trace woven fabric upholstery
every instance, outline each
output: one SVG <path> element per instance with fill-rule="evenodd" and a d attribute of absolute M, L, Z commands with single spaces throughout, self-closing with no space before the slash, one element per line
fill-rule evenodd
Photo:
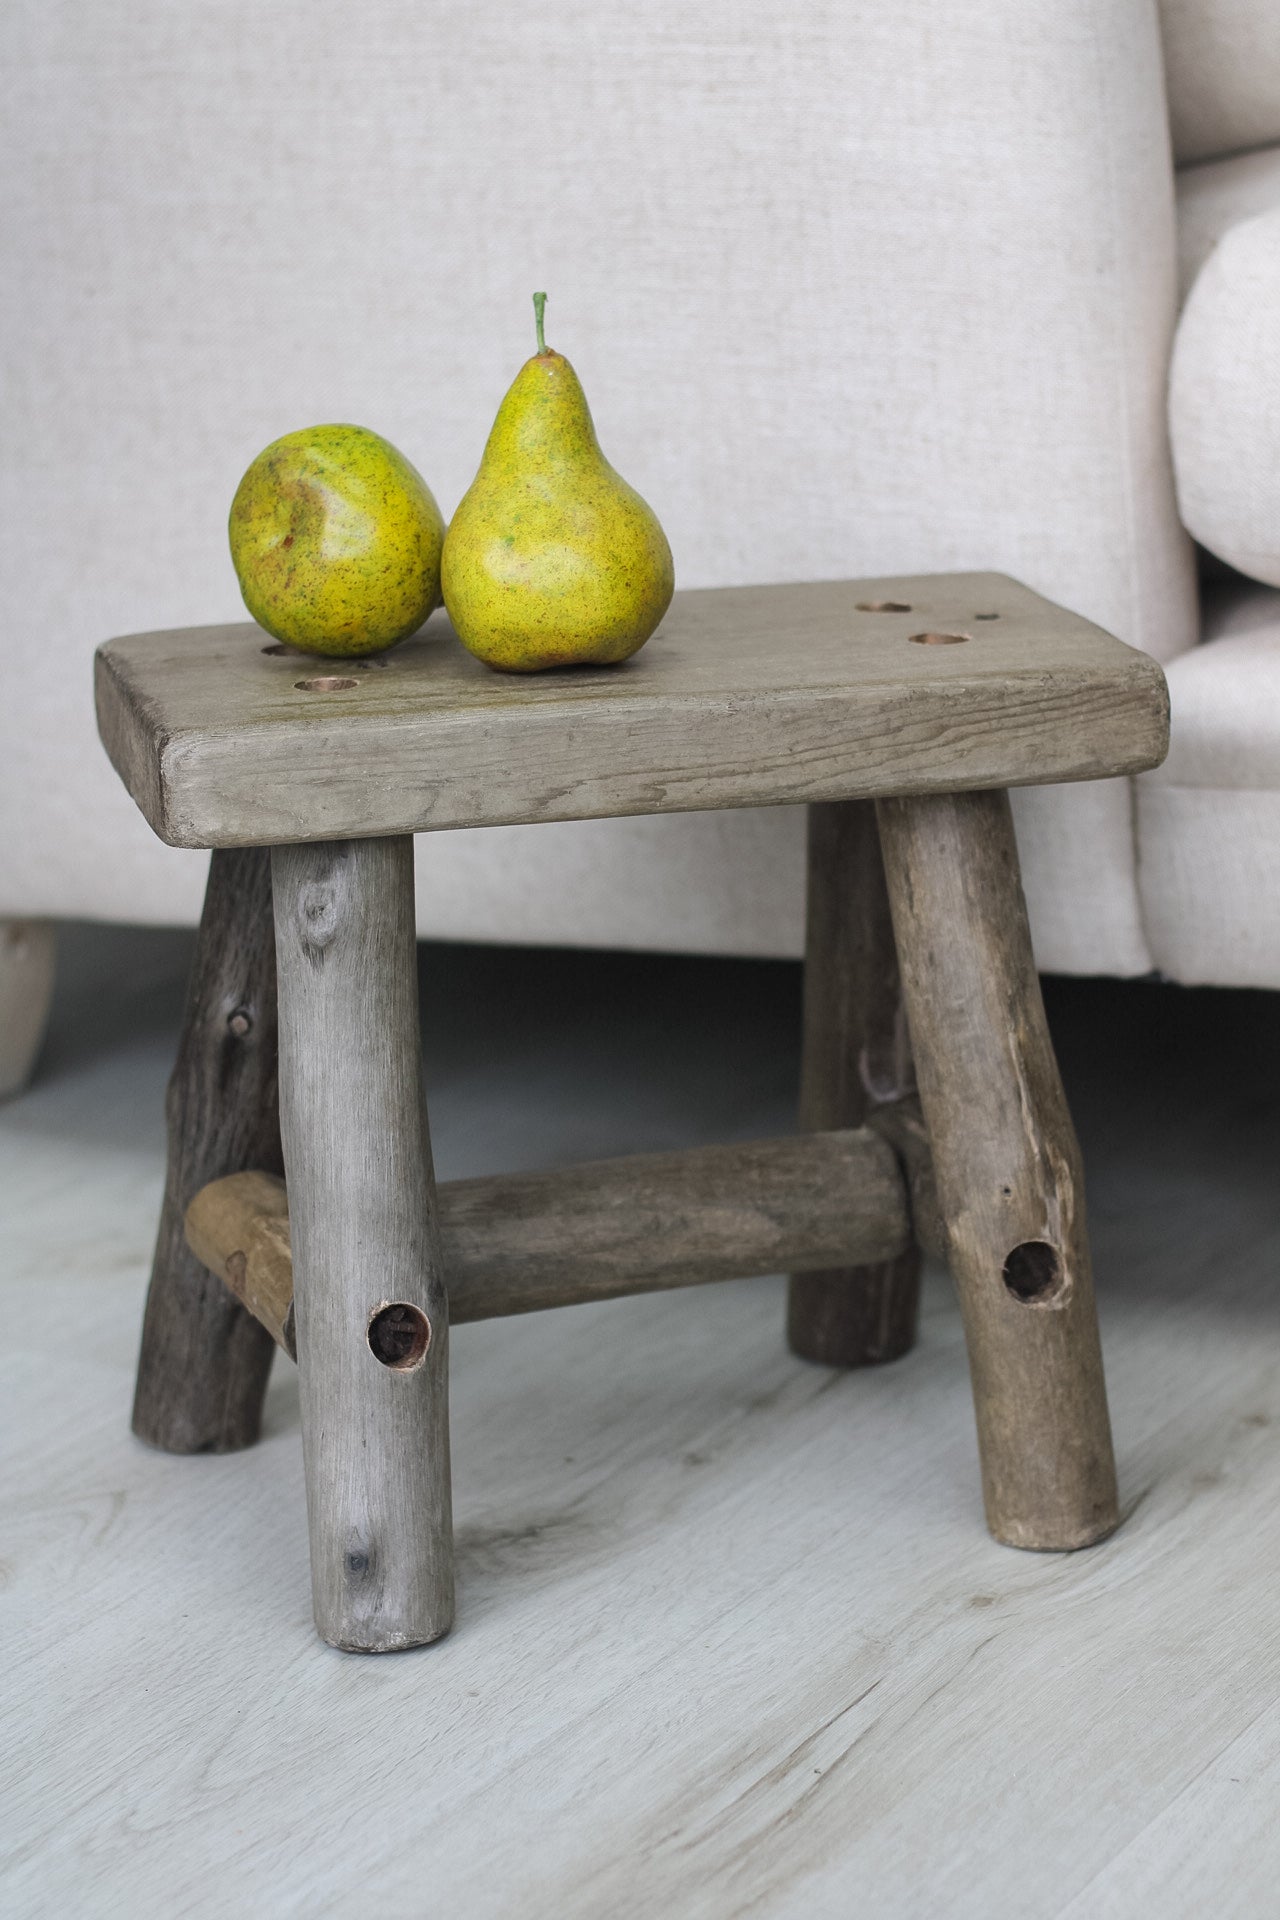
<path fill-rule="evenodd" d="M 1180 301 L 1184 300 L 1216 245 L 1235 225 L 1280 206 L 1280 144 L 1219 160 L 1180 169 L 1176 177 L 1178 236 L 1178 268 Z"/>
<path fill-rule="evenodd" d="M 1280 275 L 1280 206 L 1232 227 L 1217 244 L 1191 290 L 1178 327 L 1170 381 L 1170 425 L 1180 507 L 1185 524 L 1204 546 L 1241 572 L 1273 586 L 1280 586 Z"/>
<path fill-rule="evenodd" d="M 1159 0 L 1174 149 L 1178 162 L 1192 162 L 1280 142 L 1280 10 L 1273 0 Z"/>

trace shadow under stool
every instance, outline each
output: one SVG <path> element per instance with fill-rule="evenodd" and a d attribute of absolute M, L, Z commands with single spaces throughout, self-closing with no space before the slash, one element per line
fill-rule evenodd
<path fill-rule="evenodd" d="M 892 1359 L 913 1342 L 921 1244 L 951 1265 L 964 1317 L 990 1531 L 1018 1548 L 1071 1549 L 1102 1539 L 1117 1523 L 1116 1484 L 1090 1267 L 1079 1152 L 1043 1014 L 1006 788 L 1131 774 L 1158 764 L 1167 749 L 1167 692 L 1157 663 L 1005 576 L 977 573 L 679 593 L 650 645 L 621 667 L 517 677 L 495 675 L 461 649 L 442 614 L 387 656 L 322 662 L 273 644 L 252 624 L 130 636 L 101 647 L 96 664 L 99 729 L 115 767 L 154 831 L 170 845 L 214 850 L 179 1054 L 168 1096 L 169 1171 L 143 1331 L 134 1431 L 169 1451 L 229 1450 L 253 1442 L 275 1345 L 298 1360 L 316 1626 L 334 1646 L 379 1652 L 438 1639 L 454 1617 L 448 1417 L 448 1323 L 757 1272 L 791 1272 L 787 1330 L 795 1352 L 831 1366 Z M 801 802 L 810 810 L 801 1132 L 796 1136 L 435 1186 L 420 1067 L 411 835 L 458 828 Z"/>

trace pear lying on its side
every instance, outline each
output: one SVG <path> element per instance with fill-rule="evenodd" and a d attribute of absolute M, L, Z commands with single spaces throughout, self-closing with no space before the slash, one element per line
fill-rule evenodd
<path fill-rule="evenodd" d="M 494 669 L 523 673 L 573 665 L 618 663 L 637 651 L 653 633 L 672 600 L 674 577 L 671 551 L 657 518 L 642 498 L 614 471 L 601 452 L 583 389 L 569 361 L 543 345 L 542 296 L 535 296 L 539 350 L 522 368 L 501 405 L 477 475 L 447 530 L 440 577 L 445 607 L 464 646 Z"/>

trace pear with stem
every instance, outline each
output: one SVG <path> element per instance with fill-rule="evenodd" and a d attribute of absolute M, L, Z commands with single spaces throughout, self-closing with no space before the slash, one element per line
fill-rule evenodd
<path fill-rule="evenodd" d="M 447 612 L 464 646 L 495 670 L 529 672 L 568 666 L 616 664 L 634 654 L 654 632 L 670 604 L 675 584 L 671 551 L 657 518 L 639 494 L 610 466 L 600 448 L 584 392 L 571 363 L 544 344 L 545 293 L 534 294 L 538 350 L 521 369 L 501 404 L 475 480 L 457 509 L 445 539 L 440 582 Z"/>

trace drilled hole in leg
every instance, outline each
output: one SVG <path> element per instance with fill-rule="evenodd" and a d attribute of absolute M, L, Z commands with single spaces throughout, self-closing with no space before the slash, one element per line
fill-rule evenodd
<path fill-rule="evenodd" d="M 1056 1299 L 1062 1294 L 1064 1279 L 1060 1258 L 1055 1248 L 1043 1241 L 1028 1241 L 1013 1248 L 1004 1262 L 1003 1271 L 1004 1284 L 1011 1295 L 1022 1303 L 1044 1304 Z"/>
<path fill-rule="evenodd" d="M 367 1337 L 371 1351 L 381 1364 L 394 1370 L 406 1371 L 414 1369 L 422 1363 L 430 1346 L 431 1328 L 426 1315 L 415 1306 L 405 1303 L 391 1303 L 378 1308 L 370 1320 Z"/>
<path fill-rule="evenodd" d="M 890 600 L 883 601 L 863 602 L 855 603 L 856 610 L 874 612 L 904 613 L 912 610 L 911 604 Z"/>

